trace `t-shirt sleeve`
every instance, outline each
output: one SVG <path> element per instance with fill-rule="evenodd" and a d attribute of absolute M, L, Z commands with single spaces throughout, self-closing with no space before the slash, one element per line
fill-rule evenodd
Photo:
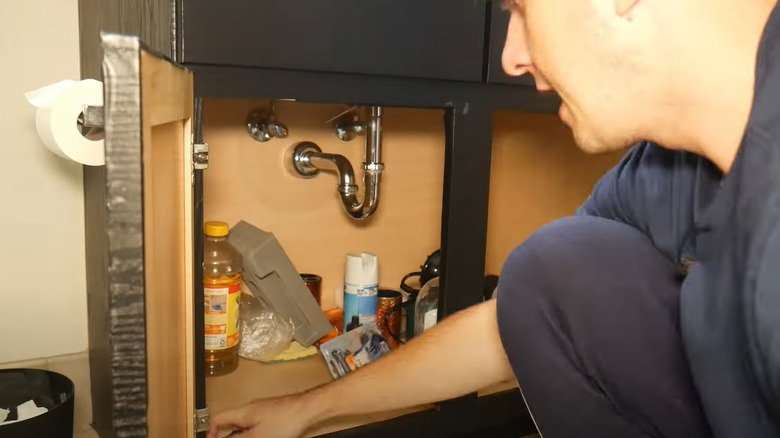
<path fill-rule="evenodd" d="M 660 250 L 677 263 L 682 244 L 693 222 L 697 201 L 697 178 L 701 177 L 701 158 L 693 154 L 665 149 L 653 143 L 644 142 L 633 146 L 619 163 L 601 178 L 587 200 L 577 209 L 576 214 L 601 217 L 630 225 L 645 233 Z"/>

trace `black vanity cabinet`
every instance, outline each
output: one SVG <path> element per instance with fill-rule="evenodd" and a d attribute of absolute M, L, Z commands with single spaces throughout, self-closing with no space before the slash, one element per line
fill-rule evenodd
<path fill-rule="evenodd" d="M 94 426 L 102 438 L 129 437 L 203 437 L 211 406 L 207 404 L 203 349 L 202 229 L 204 208 L 203 184 L 207 158 L 199 141 L 209 138 L 200 121 L 201 97 L 196 93 L 199 74 L 213 72 L 182 67 L 149 50 L 137 37 L 106 33 L 102 35 L 106 166 L 85 168 L 85 196 L 90 356 Z M 404 104 L 444 110 L 445 156 L 441 238 L 442 260 L 439 319 L 482 300 L 489 184 L 492 111 L 485 103 L 447 86 L 423 90 L 412 83 L 408 92 L 391 96 L 381 85 L 373 95 L 358 87 L 363 99 L 398 106 Z M 326 435 L 333 437 L 519 437 L 535 430 L 518 391 L 503 387 L 483 393 L 394 413 L 389 417 L 366 417 L 355 424 Z M 296 364 L 259 368 L 245 383 L 261 394 L 278 372 L 294 389 L 308 386 L 304 381 L 325 383 L 311 372 L 321 361 L 314 359 Z M 265 76 L 266 89 L 252 88 L 242 75 L 228 71 L 232 81 L 245 85 L 247 97 L 281 88 L 307 101 L 329 99 L 299 86 Z M 358 100 L 357 93 L 345 97 Z"/>
<path fill-rule="evenodd" d="M 485 82 L 486 38 L 494 45 L 486 13 L 497 13 L 491 2 L 464 0 L 338 0 L 317 2 L 313 0 L 79 0 L 82 76 L 104 80 L 106 133 L 106 166 L 84 168 L 90 355 L 94 425 L 101 437 L 203 437 L 202 426 L 208 422 L 203 356 L 203 295 L 201 279 L 203 204 L 203 171 L 197 165 L 209 136 L 201 124 L 201 102 L 210 99 L 292 99 L 305 102 L 443 109 L 444 175 L 441 222 L 442 280 L 439 308 L 441 318 L 481 301 L 484 273 L 494 111 L 512 109 L 533 112 L 556 112 L 557 99 L 538 94 L 532 87 Z M 473 394 L 406 415 L 332 433 L 332 437 L 519 437 L 535 431 L 519 391 L 506 390 L 489 395 Z"/>
<path fill-rule="evenodd" d="M 100 51 L 99 32 L 113 32 L 140 36 L 149 47 L 184 65 L 255 68 L 285 72 L 307 72 L 450 81 L 475 84 L 499 84 L 534 86 L 530 76 L 511 78 L 502 71 L 501 59 L 510 13 L 502 10 L 499 1 L 483 0 L 346 0 L 323 1 L 311 0 L 79 0 L 82 65 L 82 75 L 98 78 L 100 72 L 95 58 Z"/>
<path fill-rule="evenodd" d="M 243 66 L 298 70 L 396 76 L 478 82 L 482 80 L 483 48 L 488 2 L 468 0 L 247 0 L 180 0 L 181 51 L 178 60 L 188 64 Z"/>

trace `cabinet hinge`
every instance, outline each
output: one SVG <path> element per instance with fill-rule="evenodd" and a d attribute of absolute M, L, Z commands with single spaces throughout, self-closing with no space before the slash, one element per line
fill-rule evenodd
<path fill-rule="evenodd" d="M 209 408 L 203 408 L 195 411 L 194 419 L 194 423 L 195 433 L 205 432 L 209 430 L 210 422 L 210 415 Z"/>
<path fill-rule="evenodd" d="M 207 143 L 200 144 L 193 144 L 193 170 L 202 170 L 208 168 L 209 157 L 208 155 L 209 151 L 209 147 Z"/>

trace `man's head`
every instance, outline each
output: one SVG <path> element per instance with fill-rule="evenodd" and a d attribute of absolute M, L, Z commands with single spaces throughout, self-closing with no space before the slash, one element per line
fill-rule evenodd
<path fill-rule="evenodd" d="M 571 127 L 578 145 L 585 151 L 598 152 L 619 149 L 642 140 L 652 141 L 668 148 L 688 150 L 706 157 L 727 172 L 736 155 L 749 118 L 753 98 L 758 47 L 770 14 L 777 6 L 777 0 L 502 0 L 512 13 L 503 58 L 504 70 L 511 75 L 534 74 L 539 89 L 554 89 L 562 97 L 561 118 Z"/>
<path fill-rule="evenodd" d="M 647 128 L 653 118 L 653 106 L 662 105 L 662 99 L 668 91 L 667 81 L 669 72 L 665 71 L 663 49 L 665 45 L 664 31 L 651 8 L 652 2 L 644 0 L 506 0 L 505 5 L 510 10 L 511 18 L 502 60 L 504 69 L 510 75 L 534 74 L 539 90 L 553 89 L 562 97 L 561 119 L 571 127 L 579 147 L 591 153 L 618 149 L 645 138 Z"/>

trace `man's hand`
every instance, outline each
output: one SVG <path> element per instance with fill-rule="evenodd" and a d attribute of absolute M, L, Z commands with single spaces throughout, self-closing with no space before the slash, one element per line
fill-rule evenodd
<path fill-rule="evenodd" d="M 228 436 L 232 438 L 298 438 L 302 436 L 310 421 L 306 419 L 306 410 L 301 404 L 301 396 L 287 396 L 267 399 L 259 399 L 241 407 L 219 413 L 212 418 L 209 432 L 206 438 L 220 438 Z M 234 433 L 228 434 L 233 429 Z"/>

